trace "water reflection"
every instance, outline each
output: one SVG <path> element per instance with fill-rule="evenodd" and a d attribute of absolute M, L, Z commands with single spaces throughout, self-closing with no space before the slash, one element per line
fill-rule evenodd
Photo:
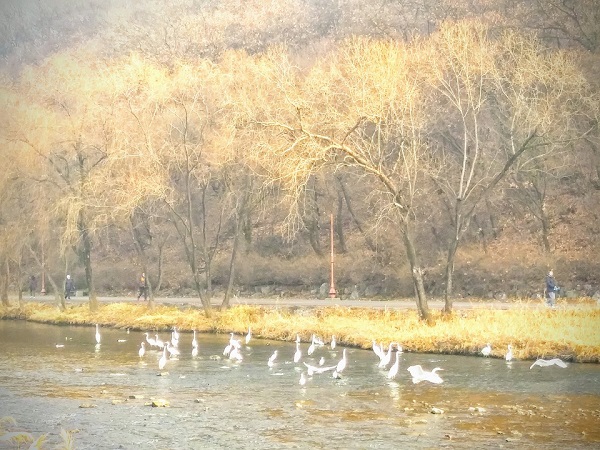
<path fill-rule="evenodd" d="M 295 344 L 254 339 L 242 346 L 243 362 L 226 359 L 222 354 L 230 335 L 198 335 L 199 353 L 192 357 L 192 333 L 181 333 L 178 359 L 168 359 L 163 370 L 158 369 L 162 351 L 148 347 L 143 358 L 137 355 L 145 333 L 123 330 L 101 329 L 102 345 L 96 346 L 94 327 L 61 327 L 13 321 L 0 321 L 1 363 L 0 370 L 0 415 L 12 415 L 23 428 L 37 435 L 49 431 L 51 444 L 58 442 L 60 429 L 76 429 L 76 448 L 105 449 L 142 447 L 151 449 L 240 448 L 452 448 L 511 445 L 516 447 L 583 448 L 600 444 L 600 366 L 572 364 L 566 369 L 555 367 L 529 369 L 531 362 L 483 358 L 403 353 L 399 356 L 400 370 L 395 380 L 387 379 L 388 369 L 378 368 L 378 359 L 371 351 L 347 349 L 348 364 L 340 379 L 333 379 L 330 372 L 306 377 L 306 385 L 299 385 L 300 373 L 308 373 L 302 361 L 318 367 L 322 357 L 326 366 L 336 365 L 342 356 L 342 348 L 318 347 L 310 357 L 306 356 L 307 343 L 302 345 L 304 355 L 300 364 L 293 363 Z M 425 382 L 414 385 L 406 368 L 417 363 L 427 370 L 442 366 L 444 383 L 436 386 Z M 154 408 L 145 405 L 152 399 L 166 399 L 171 408 Z M 266 363 L 275 349 L 279 354 L 271 369 Z M 443 410 L 443 414 L 431 414 L 433 407 Z M 158 333 L 164 340 L 169 333 Z M 79 408 L 85 404 L 94 408 Z"/>

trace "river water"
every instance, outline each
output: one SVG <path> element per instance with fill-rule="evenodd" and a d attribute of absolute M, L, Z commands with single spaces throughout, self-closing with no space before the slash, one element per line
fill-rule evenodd
<path fill-rule="evenodd" d="M 301 343 L 303 357 L 300 363 L 293 363 L 295 343 L 253 339 L 246 346 L 241 335 L 243 361 L 232 361 L 222 355 L 230 335 L 198 334 L 199 356 L 192 357 L 191 333 L 181 333 L 178 359 L 169 359 L 163 370 L 158 370 L 162 351 L 149 348 L 141 359 L 137 352 L 145 337 L 142 332 L 101 328 L 101 346 L 95 345 L 95 328 L 50 325 L 0 320 L 0 416 L 12 416 L 20 429 L 37 436 L 48 433 L 47 449 L 61 444 L 60 429 L 71 431 L 76 449 L 188 449 L 221 448 L 304 449 L 481 448 L 485 446 L 512 448 L 600 448 L 600 366 L 588 364 L 571 364 L 565 369 L 555 366 L 530 369 L 531 361 L 506 361 L 491 358 L 401 353 L 398 377 L 389 381 L 386 370 L 378 368 L 379 360 L 371 350 L 347 348 L 347 367 L 337 379 L 330 372 L 308 376 L 303 361 L 318 367 L 320 358 L 325 358 L 324 367 L 338 364 L 344 347 L 319 346 L 311 356 L 307 356 L 308 343 Z M 440 366 L 444 384 L 412 383 L 407 367 L 420 363 L 426 371 Z M 168 407 L 150 407 L 152 399 L 166 399 Z M 279 352 L 273 368 L 268 367 L 267 361 L 275 349 Z M 160 331 L 160 337 L 166 341 L 171 333 Z M 304 372 L 307 384 L 298 383 Z M 15 448 L 1 441 L 0 448 Z M 444 413 L 432 414 L 434 407 Z"/>

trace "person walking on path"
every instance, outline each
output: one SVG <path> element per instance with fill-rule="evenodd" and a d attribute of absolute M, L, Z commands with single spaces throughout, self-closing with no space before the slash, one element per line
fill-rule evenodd
<path fill-rule="evenodd" d="M 142 273 L 139 280 L 139 290 L 137 300 L 139 301 L 142 295 L 144 296 L 144 301 L 147 301 L 147 282 L 145 274 L 146 273 Z"/>
<path fill-rule="evenodd" d="M 74 283 L 70 275 L 66 275 L 65 286 L 65 299 L 71 299 L 71 295 L 73 294 L 74 290 Z"/>
<path fill-rule="evenodd" d="M 37 281 L 36 277 L 32 274 L 33 275 L 30 275 L 29 283 L 29 287 L 30 297 L 31 298 L 35 297 L 35 294 L 37 290 Z"/>
<path fill-rule="evenodd" d="M 552 270 L 550 270 L 546 277 L 546 286 L 545 290 L 546 296 L 546 305 L 553 308 L 555 307 L 556 292 L 560 289 L 557 285 Z"/>

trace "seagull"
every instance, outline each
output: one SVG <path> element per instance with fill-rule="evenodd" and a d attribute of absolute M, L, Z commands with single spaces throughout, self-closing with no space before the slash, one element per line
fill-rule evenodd
<path fill-rule="evenodd" d="M 161 370 L 165 367 L 167 360 L 167 354 L 166 356 L 167 351 L 167 347 L 163 346 L 163 354 L 160 359 L 159 362 L 159 370 Z"/>
<path fill-rule="evenodd" d="M 424 371 L 420 365 L 415 365 L 407 368 L 411 375 L 414 384 L 420 383 L 422 381 L 428 381 L 432 383 L 437 384 L 443 383 L 443 381 L 439 375 L 436 372 L 443 369 L 435 367 L 431 372 Z"/>
<path fill-rule="evenodd" d="M 99 326 L 100 325 L 96 324 L 96 331 L 95 335 L 96 343 L 99 344 L 100 344 L 101 340 L 101 336 L 99 330 Z"/>
<path fill-rule="evenodd" d="M 507 362 L 511 362 L 513 358 L 512 347 L 513 346 L 509 344 L 508 346 L 508 350 L 506 354 L 505 355 L 505 359 Z"/>
<path fill-rule="evenodd" d="M 567 364 L 564 362 L 559 358 L 556 358 L 548 360 L 542 359 L 537 359 L 530 367 L 530 369 L 537 365 L 541 367 L 545 367 L 553 365 L 556 365 L 562 368 L 567 368 Z"/>
<path fill-rule="evenodd" d="M 336 371 L 339 375 L 346 367 L 347 363 L 346 350 L 348 349 L 344 348 L 343 351 L 343 356 L 341 360 L 338 363 L 336 367 Z"/>
<path fill-rule="evenodd" d="M 481 350 L 481 352 L 484 357 L 488 357 L 491 353 L 491 347 L 489 343 L 487 343 L 485 347 Z"/>
<path fill-rule="evenodd" d="M 144 356 L 145 352 L 145 343 L 143 342 L 142 341 L 141 346 L 138 352 L 139 357 L 142 358 Z"/>
<path fill-rule="evenodd" d="M 332 350 L 335 349 L 336 345 L 336 340 L 335 335 L 332 335 L 332 337 L 330 345 Z"/>
<path fill-rule="evenodd" d="M 389 379 L 394 379 L 396 376 L 398 372 L 399 368 L 399 357 L 400 351 L 396 351 L 396 358 L 394 363 L 390 369 L 387 375 L 388 380 Z"/>
<path fill-rule="evenodd" d="M 245 339 L 245 343 L 246 345 L 250 342 L 252 335 L 251 329 L 249 326 Z"/>
<path fill-rule="evenodd" d="M 271 356 L 270 357 L 267 364 L 268 364 L 269 367 L 273 367 L 273 366 L 278 354 L 278 350 L 275 350 Z"/>
<path fill-rule="evenodd" d="M 302 356 L 302 352 L 300 348 L 300 345 L 297 341 L 296 346 L 296 351 L 294 355 L 294 363 L 298 363 L 300 360 Z"/>

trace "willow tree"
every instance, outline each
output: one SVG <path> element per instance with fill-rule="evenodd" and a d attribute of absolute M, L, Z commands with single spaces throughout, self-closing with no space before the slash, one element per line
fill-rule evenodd
<path fill-rule="evenodd" d="M 110 149 L 112 132 L 100 99 L 104 95 L 105 87 L 102 68 L 88 62 L 84 54 L 61 53 L 53 56 L 38 66 L 26 68 L 20 76 L 17 88 L 21 98 L 19 113 L 14 118 L 11 136 L 12 142 L 20 144 L 20 151 L 27 152 L 38 161 L 40 170 L 35 179 L 56 194 L 39 214 L 54 214 L 61 222 L 61 248 L 63 253 L 72 248 L 84 268 L 91 309 L 95 310 L 98 306 L 94 281 L 92 259 L 95 233 L 106 217 L 103 211 L 95 208 L 98 203 L 97 199 L 110 186 L 104 186 L 100 192 L 93 180 L 104 168 Z"/>
<path fill-rule="evenodd" d="M 275 179 L 281 182 L 290 200 L 289 218 L 292 223 L 301 217 L 301 205 L 308 181 L 316 173 L 322 170 L 341 171 L 348 167 L 356 170 L 374 183 L 374 202 L 379 222 L 388 221 L 405 248 L 420 317 L 430 318 L 419 255 L 413 237 L 414 215 L 414 200 L 418 194 L 426 165 L 424 159 L 426 146 L 422 138 L 422 131 L 425 120 L 420 105 L 422 98 L 420 68 L 422 61 L 416 48 L 399 43 L 374 41 L 367 39 L 354 39 L 347 42 L 330 55 L 322 58 L 305 75 L 294 66 L 284 52 L 275 50 L 263 58 L 261 77 L 266 88 L 261 89 L 267 98 L 262 104 L 256 104 L 252 131 L 261 133 L 254 151 Z"/>
<path fill-rule="evenodd" d="M 435 179 L 449 206 L 451 231 L 448 238 L 446 268 L 445 311 L 450 312 L 452 308 L 453 272 L 456 253 L 479 203 L 490 194 L 522 158 L 521 167 L 531 166 L 549 155 L 560 157 L 554 150 L 577 137 L 573 123 L 581 107 L 581 99 L 585 89 L 584 80 L 574 61 L 564 53 L 547 51 L 535 39 L 514 33 L 507 33 L 495 38 L 486 27 L 476 22 L 445 23 L 429 40 L 431 79 L 432 87 L 427 106 L 431 120 L 430 132 L 432 153 L 440 166 Z"/>

